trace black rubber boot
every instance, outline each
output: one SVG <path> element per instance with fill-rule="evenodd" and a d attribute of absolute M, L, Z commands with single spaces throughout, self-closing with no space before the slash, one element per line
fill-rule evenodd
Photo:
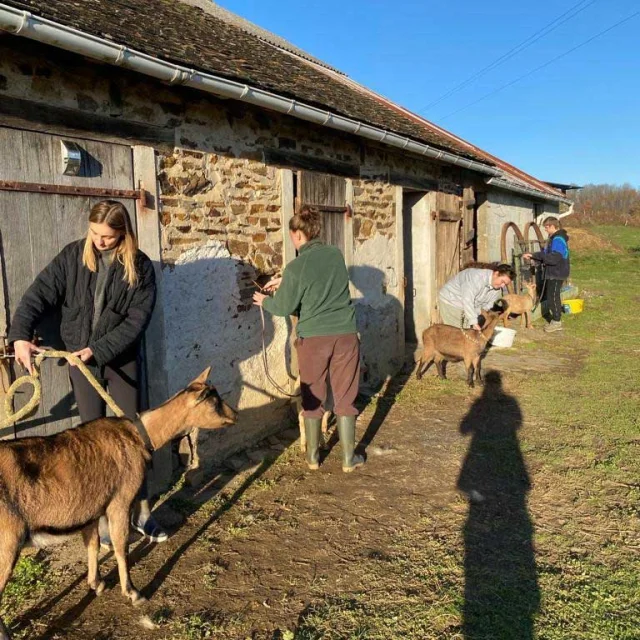
<path fill-rule="evenodd" d="M 306 461 L 310 470 L 319 470 L 319 451 L 321 431 L 321 426 L 322 422 L 321 418 L 304 418 L 304 422 L 306 441 Z"/>
<path fill-rule="evenodd" d="M 337 416 L 337 427 L 342 450 L 343 458 L 342 468 L 343 472 L 350 472 L 361 466 L 365 463 L 364 456 L 354 454 L 355 446 L 355 430 L 356 416 Z"/>

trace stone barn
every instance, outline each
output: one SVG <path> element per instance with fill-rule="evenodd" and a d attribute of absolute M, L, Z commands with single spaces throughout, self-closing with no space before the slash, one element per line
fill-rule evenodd
<path fill-rule="evenodd" d="M 342 248 L 349 270 L 363 348 L 363 386 L 375 389 L 404 362 L 406 348 L 437 316 L 436 289 L 469 259 L 493 259 L 502 221 L 523 222 L 543 209 L 553 211 L 564 198 L 561 193 L 377 95 L 281 39 L 204 0 L 148 0 L 139 4 L 120 0 L 5 0 L 0 5 L 0 228 L 2 280 L 0 331 L 4 333 L 18 300 L 30 282 L 65 244 L 84 235 L 90 205 L 106 197 L 122 200 L 135 220 L 140 246 L 155 261 L 160 297 L 145 339 L 144 364 L 148 403 L 156 405 L 209 365 L 219 391 L 242 412 L 239 426 L 225 434 L 199 438 L 199 460 L 209 465 L 281 428 L 288 401 L 268 381 L 262 358 L 263 338 L 270 375 L 281 385 L 291 385 L 290 322 L 268 318 L 263 329 L 259 312 L 251 303 L 255 279 L 275 274 L 296 256 L 287 234 L 287 222 L 299 205 L 312 203 L 324 213 L 324 240 Z M 65 367 L 51 365 L 45 375 L 44 398 L 38 414 L 2 434 L 6 437 L 55 432 L 76 423 Z M 40 330 L 44 342 L 55 344 L 54 330 L 44 325 Z"/>

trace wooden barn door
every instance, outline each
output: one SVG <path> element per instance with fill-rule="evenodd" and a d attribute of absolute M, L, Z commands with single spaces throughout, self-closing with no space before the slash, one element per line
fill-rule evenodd
<path fill-rule="evenodd" d="M 434 214 L 436 218 L 436 288 L 437 292 L 452 277 L 458 273 L 461 267 L 461 233 L 463 216 L 462 215 L 462 199 L 459 195 L 437 192 L 436 197 L 436 210 Z M 440 321 L 439 314 L 436 320 Z"/>
<path fill-rule="evenodd" d="M 305 171 L 299 171 L 297 180 L 296 211 L 299 211 L 302 206 L 309 205 L 319 209 L 323 216 L 323 226 L 320 238 L 327 244 L 337 246 L 345 254 L 345 217 L 347 209 L 346 204 L 346 180 L 340 177 L 327 174 Z"/>
<path fill-rule="evenodd" d="M 71 138 L 0 127 L 0 216 L 0 263 L 3 295 L 0 299 L 0 332 L 8 325 L 22 296 L 37 275 L 68 243 L 86 235 L 88 211 L 97 202 L 113 195 L 113 191 L 91 196 L 55 193 L 55 186 L 133 191 L 132 147 L 74 138 L 82 150 L 82 163 L 79 175 L 71 176 L 63 175 L 61 140 Z M 0 434 L 0 438 L 51 434 L 68 428 L 79 422 L 64 361 L 45 360 L 42 367 L 42 398 L 38 412 Z M 53 313 L 36 328 L 43 345 L 62 348 L 58 332 L 59 316 Z M 135 201 L 129 196 L 120 200 L 127 208 L 135 226 Z M 24 391 L 16 396 L 15 409 L 23 405 L 31 392 L 27 386 Z M 13 378 L 24 373 L 12 364 L 13 371 L 3 373 Z M 41 185 L 47 193 L 33 192 L 33 185 Z M 2 407 L 0 417 L 5 417 Z"/>

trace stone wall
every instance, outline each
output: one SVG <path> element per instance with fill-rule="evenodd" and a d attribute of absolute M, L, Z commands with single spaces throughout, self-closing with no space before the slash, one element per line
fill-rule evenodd
<path fill-rule="evenodd" d="M 358 175 L 353 177 L 353 246 L 347 250 L 362 340 L 367 381 L 374 386 L 395 370 L 403 352 L 399 340 L 403 319 L 399 301 L 404 273 L 398 273 L 395 188 L 399 176 L 432 185 L 462 183 L 459 170 L 289 117 L 228 100 L 220 100 L 189 89 L 168 86 L 126 70 L 92 63 L 82 58 L 12 36 L 0 43 L 0 94 L 94 118 L 98 124 L 83 135 L 104 138 L 100 124 L 122 123 L 128 138 L 109 138 L 125 146 L 135 140 L 135 126 L 155 127 L 165 142 L 154 144 L 158 153 L 159 223 L 162 241 L 163 293 L 169 390 L 176 390 L 211 363 L 213 379 L 227 398 L 242 410 L 242 423 L 225 434 L 201 438 L 201 448 L 212 462 L 278 425 L 284 401 L 268 383 L 261 360 L 262 328 L 259 311 L 250 304 L 255 276 L 274 273 L 283 267 L 284 218 L 279 168 L 263 163 L 263 151 L 284 150 L 355 168 Z M 285 321 L 266 317 L 265 338 L 271 375 L 282 385 L 289 385 L 288 327 Z"/>
<path fill-rule="evenodd" d="M 397 372 L 403 357 L 403 350 L 399 349 L 398 338 L 401 324 L 404 320 L 404 311 L 398 299 L 403 281 L 403 274 L 397 274 L 395 202 L 395 187 L 381 180 L 354 180 L 353 185 L 354 206 L 353 231 L 354 242 L 353 263 L 348 269 L 352 283 L 358 329 L 361 339 L 363 371 L 363 381 L 368 387 L 375 388 L 381 384 L 387 376 Z"/>
<path fill-rule="evenodd" d="M 558 210 L 558 206 L 546 202 L 543 209 L 541 204 L 536 206 L 532 200 L 514 193 L 496 189 L 487 192 L 487 199 L 478 211 L 478 258 L 482 261 L 492 262 L 501 260 L 500 238 L 503 226 L 507 222 L 514 222 L 523 233 L 526 224 L 535 220 L 535 216 L 543 210 L 551 215 Z M 514 234 L 510 232 L 507 236 L 507 255 L 510 260 L 513 247 Z"/>

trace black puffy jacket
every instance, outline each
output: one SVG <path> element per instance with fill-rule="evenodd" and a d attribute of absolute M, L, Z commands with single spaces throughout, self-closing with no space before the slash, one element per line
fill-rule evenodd
<path fill-rule="evenodd" d="M 117 259 L 110 268 L 105 288 L 105 302 L 103 310 L 93 333 L 91 329 L 94 306 L 94 295 L 97 275 L 82 264 L 82 256 L 85 240 L 80 240 L 67 245 L 38 276 L 26 292 L 14 314 L 8 337 L 10 343 L 20 340 L 32 341 L 35 327 L 46 312 L 59 308 L 61 313 L 60 335 L 68 351 L 77 351 L 90 346 L 96 364 L 101 367 L 121 356 L 133 357 L 151 316 L 156 296 L 155 275 L 151 261 L 143 252 L 138 251 L 135 262 L 138 279 L 137 284 L 131 289 L 124 279 L 124 267 Z"/>

